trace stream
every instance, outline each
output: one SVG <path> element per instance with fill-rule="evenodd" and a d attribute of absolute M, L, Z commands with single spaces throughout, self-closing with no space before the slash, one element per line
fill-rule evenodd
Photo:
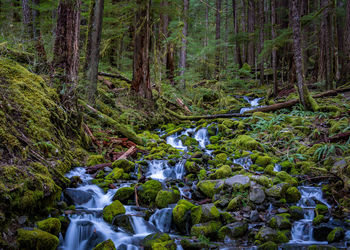
<path fill-rule="evenodd" d="M 110 189 L 105 193 L 101 188 L 96 185 L 92 184 L 93 177 L 85 172 L 85 168 L 81 167 L 73 170 L 65 176 L 69 178 L 79 176 L 82 181 L 76 188 L 70 188 L 66 191 L 72 192 L 78 197 L 75 205 L 76 209 L 69 214 L 70 223 L 64 238 L 60 236 L 60 245 L 58 249 L 63 250 L 79 250 L 92 249 L 98 244 L 106 240 L 111 239 L 114 243 L 117 249 L 124 249 L 129 250 L 138 249 L 142 249 L 142 241 L 146 235 L 158 232 L 164 232 L 177 239 L 181 238 L 178 233 L 172 220 L 172 211 L 176 204 L 170 205 L 166 208 L 156 210 L 147 220 L 145 214 L 146 208 L 139 207 L 131 205 L 125 205 L 126 212 L 125 215 L 130 222 L 132 228 L 128 231 L 116 227 L 104 221 L 102 217 L 102 211 L 104 207 L 112 203 L 113 197 L 118 189 L 122 187 L 127 187 L 136 182 L 132 181 L 121 182 L 116 184 L 117 189 Z M 182 159 L 177 162 L 174 166 L 170 166 L 167 160 L 154 160 L 148 161 L 148 170 L 145 176 L 162 182 L 162 185 L 166 186 L 168 181 L 182 180 L 186 174 L 185 165 L 189 148 L 184 145 L 180 137 L 184 135 L 191 137 L 198 141 L 199 147 L 203 153 L 212 158 L 212 151 L 205 147 L 210 144 L 207 126 L 200 128 L 189 128 L 170 136 L 166 138 L 166 142 L 174 148 L 182 150 Z M 307 249 L 307 246 L 315 244 L 320 245 L 327 244 L 327 241 L 317 240 L 312 222 L 315 216 L 315 209 L 317 204 L 324 204 L 329 210 L 331 207 L 323 197 L 321 186 L 306 186 L 297 187 L 301 193 L 301 199 L 296 205 L 302 208 L 303 218 L 293 223 L 291 231 L 291 238 L 290 242 L 284 245 L 280 246 L 280 249 Z M 249 156 L 237 159 L 233 159 L 233 163 L 239 165 L 248 170 L 253 163 Z M 224 245 L 220 245 L 219 249 L 234 249 L 240 247 L 235 241 L 225 240 Z M 242 113 L 259 105 L 260 98 L 254 99 L 244 98 L 252 106 L 241 110 Z M 181 195 L 191 198 L 192 194 L 192 190 L 190 186 L 179 187 Z M 276 213 L 274 207 L 270 204 L 265 216 L 270 217 Z M 274 171 L 279 172 L 281 168 L 280 164 L 275 164 Z M 344 241 L 338 246 L 345 249 L 348 243 Z M 241 249 L 256 249 L 256 246 L 246 246 Z M 177 249 L 182 249 L 181 245 L 177 242 Z M 333 223 L 331 217 L 328 223 Z M 348 237 L 349 233 L 346 233 L 346 240 Z"/>

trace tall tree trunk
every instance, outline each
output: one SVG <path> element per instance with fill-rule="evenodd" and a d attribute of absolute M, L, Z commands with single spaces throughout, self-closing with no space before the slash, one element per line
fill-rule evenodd
<path fill-rule="evenodd" d="M 241 68 L 243 64 L 242 61 L 242 57 L 241 52 L 240 45 L 238 37 L 239 31 L 239 26 L 237 14 L 237 5 L 236 0 L 232 0 L 233 16 L 234 28 L 234 32 L 236 37 L 235 52 L 236 52 L 235 57 L 235 63 L 239 65 L 239 68 Z"/>
<path fill-rule="evenodd" d="M 255 0 L 248 0 L 248 28 L 249 38 L 247 56 L 247 61 L 250 66 L 253 66 L 255 62 L 255 33 L 254 35 L 255 29 Z"/>
<path fill-rule="evenodd" d="M 272 50 L 272 60 L 273 76 L 274 96 L 277 96 L 278 94 L 278 90 L 277 71 L 277 49 L 274 47 Z M 272 27 L 271 30 L 272 40 L 276 39 L 277 36 L 276 31 L 276 0 L 271 0 L 271 23 Z"/>
<path fill-rule="evenodd" d="M 228 22 L 229 17 L 228 12 L 229 5 L 228 4 L 228 0 L 225 0 L 225 33 L 224 40 L 225 44 L 224 51 L 224 68 L 228 67 L 227 66 L 228 60 L 228 38 L 229 32 L 228 27 L 229 29 Z"/>
<path fill-rule="evenodd" d="M 216 79 L 219 80 L 220 76 L 220 47 L 221 41 L 220 43 L 221 35 L 221 6 L 222 0 L 216 0 L 216 37 L 215 35 L 216 41 L 216 47 L 215 64 L 216 64 L 215 75 Z"/>
<path fill-rule="evenodd" d="M 76 97 L 76 88 L 78 79 L 79 57 L 79 46 L 80 24 L 80 0 L 61 0 L 58 7 L 58 13 L 55 42 L 54 47 L 54 56 L 53 65 L 57 75 L 60 79 L 60 85 L 58 89 L 61 99 L 62 104 L 68 109 L 72 110 L 76 105 L 77 98 Z"/>
<path fill-rule="evenodd" d="M 134 49 L 133 68 L 133 72 L 132 89 L 139 95 L 144 98 L 148 99 L 152 99 L 152 94 L 150 78 L 149 59 L 150 35 L 150 0 L 137 0 L 138 9 L 136 15 L 135 14 L 136 22 L 135 32 L 134 39 Z"/>
<path fill-rule="evenodd" d="M 32 11 L 30 7 L 30 0 L 22 0 L 22 7 L 23 23 L 25 34 L 26 34 L 28 39 L 32 38 L 32 15 L 31 13 Z"/>
<path fill-rule="evenodd" d="M 265 21 L 264 16 L 264 0 L 260 0 L 259 3 L 259 8 L 260 26 L 260 32 L 259 39 L 260 37 L 259 46 L 259 55 L 262 52 L 264 44 L 264 25 Z M 264 83 L 264 61 L 262 56 L 260 59 L 259 67 L 260 69 L 260 85 L 263 85 Z"/>
<path fill-rule="evenodd" d="M 20 8 L 19 1 L 17 0 L 13 0 L 11 1 L 12 9 L 12 19 L 14 23 L 18 23 L 22 21 L 21 20 L 19 13 Z"/>
<path fill-rule="evenodd" d="M 189 0 L 183 0 L 183 6 L 184 24 L 182 32 L 183 37 L 182 38 L 182 43 L 180 51 L 180 60 L 179 64 L 180 70 L 180 76 L 182 77 L 181 82 L 185 88 L 185 79 L 183 78 L 185 73 L 186 67 L 187 48 L 187 44 L 188 24 L 188 16 L 189 4 Z"/>
<path fill-rule="evenodd" d="M 87 90 L 87 95 L 90 105 L 95 105 L 95 100 L 97 89 L 98 67 L 99 63 L 100 49 L 100 45 L 102 28 L 102 24 L 104 4 L 104 0 L 91 0 L 90 5 L 90 12 L 88 28 L 86 48 L 86 52 L 84 69 L 85 71 L 86 77 L 89 83 Z"/>
<path fill-rule="evenodd" d="M 307 87 L 304 82 L 303 67 L 302 55 L 301 44 L 301 35 L 300 18 L 298 6 L 299 0 L 291 0 L 291 24 L 293 32 L 293 47 L 294 59 L 295 69 L 297 81 L 297 87 L 300 101 L 304 108 L 308 110 L 317 110 L 318 106 L 317 104 L 310 94 Z"/>
<path fill-rule="evenodd" d="M 209 29 L 209 4 L 207 3 L 204 5 L 206 6 L 205 11 L 205 32 L 204 47 L 206 48 L 208 47 L 209 37 L 208 39 Z M 204 56 L 205 62 L 205 74 L 206 78 L 209 78 L 209 74 L 208 59 L 207 53 L 206 52 Z"/>
<path fill-rule="evenodd" d="M 344 59 L 343 72 L 347 74 L 344 76 L 348 81 L 350 78 L 350 24 L 350 1 L 348 0 L 346 3 L 346 29 L 344 39 Z"/>

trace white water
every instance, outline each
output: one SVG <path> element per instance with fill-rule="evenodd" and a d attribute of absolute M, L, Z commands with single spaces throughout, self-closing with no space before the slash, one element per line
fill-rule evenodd
<path fill-rule="evenodd" d="M 182 160 L 178 161 L 174 167 L 168 165 L 168 161 L 164 160 L 154 160 L 149 162 L 149 168 L 146 177 L 162 181 L 166 180 L 167 178 L 176 179 L 182 179 L 185 174 L 185 169 L 184 167 L 186 160 Z"/>
<path fill-rule="evenodd" d="M 243 167 L 244 169 L 249 170 L 250 167 L 253 163 L 250 157 L 248 155 L 247 157 L 237 158 L 239 159 L 234 159 L 233 162 L 235 164 L 237 164 Z"/>
<path fill-rule="evenodd" d="M 314 240 L 313 235 L 313 229 L 312 220 L 313 222 L 315 212 L 314 211 L 316 207 L 316 202 L 314 201 L 319 201 L 325 205 L 329 208 L 332 208 L 323 197 L 322 189 L 319 187 L 303 186 L 299 186 L 299 190 L 301 194 L 301 198 L 297 205 L 304 209 L 304 218 L 300 220 L 293 223 L 292 232 L 292 239 L 289 243 L 308 244 L 329 244 L 326 242 L 321 242 Z"/>
<path fill-rule="evenodd" d="M 264 98 L 256 98 L 251 100 L 249 97 L 245 96 L 242 98 L 249 103 L 251 107 L 242 108 L 240 111 L 240 114 L 242 114 L 250 110 L 256 109 L 257 108 L 262 106 L 259 106 L 260 99 L 261 100 Z"/>
<path fill-rule="evenodd" d="M 158 210 L 151 216 L 149 221 L 154 224 L 154 226 L 162 232 L 167 233 L 169 233 L 171 228 L 172 220 L 172 208 L 166 208 Z"/>

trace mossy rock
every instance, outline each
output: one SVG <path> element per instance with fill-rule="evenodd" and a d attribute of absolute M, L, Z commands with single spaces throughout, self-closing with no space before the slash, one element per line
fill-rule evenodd
<path fill-rule="evenodd" d="M 176 226 L 180 232 L 186 234 L 187 232 L 185 231 L 189 230 L 189 223 L 191 219 L 191 217 L 190 212 L 192 208 L 197 207 L 188 201 L 184 200 L 180 200 L 175 207 L 172 212 L 173 218 L 173 220 Z"/>
<path fill-rule="evenodd" d="M 299 220 L 304 218 L 304 213 L 302 208 L 298 206 L 291 206 L 289 209 L 291 216 L 292 219 L 295 220 Z"/>
<path fill-rule="evenodd" d="M 142 246 L 143 246 L 145 250 L 167 249 L 174 250 L 176 249 L 176 245 L 169 235 L 165 233 L 155 233 L 147 236 L 142 240 Z"/>
<path fill-rule="evenodd" d="M 179 201 L 180 197 L 180 192 L 177 190 L 175 189 L 173 190 L 168 191 L 164 190 L 160 190 L 157 195 L 155 200 L 156 202 L 157 207 L 161 209 L 162 208 L 166 208 L 169 204 L 173 204 Z"/>
<path fill-rule="evenodd" d="M 228 165 L 224 165 L 222 166 L 218 169 L 211 175 L 210 176 L 211 179 L 221 179 L 229 177 L 232 175 L 232 170 L 230 166 Z"/>
<path fill-rule="evenodd" d="M 201 241 L 192 241 L 188 239 L 182 239 L 180 243 L 183 249 L 186 250 L 197 250 L 206 249 L 210 249 L 209 244 L 205 242 Z"/>
<path fill-rule="evenodd" d="M 285 229 L 289 229 L 293 226 L 292 225 L 290 221 L 287 216 L 276 215 L 270 219 L 268 223 L 269 227 L 276 229 L 285 230 Z"/>
<path fill-rule="evenodd" d="M 113 181 L 117 181 L 123 178 L 124 170 L 120 168 L 114 168 L 111 173 L 108 174 L 105 178 L 105 179 Z"/>
<path fill-rule="evenodd" d="M 268 165 L 272 162 L 272 158 L 268 156 L 258 156 L 256 160 L 255 159 L 255 164 L 260 166 L 264 167 Z"/>
<path fill-rule="evenodd" d="M 328 213 L 329 211 L 327 206 L 323 204 L 317 204 L 315 210 L 316 214 L 319 215 L 324 215 Z"/>
<path fill-rule="evenodd" d="M 337 227 L 335 228 L 328 234 L 327 239 L 328 243 L 338 242 L 343 239 L 345 235 L 344 230 L 344 229 L 340 227 Z"/>
<path fill-rule="evenodd" d="M 228 157 L 226 153 L 221 153 L 215 156 L 216 163 L 217 162 L 219 164 L 224 164 L 226 162 L 227 158 Z"/>
<path fill-rule="evenodd" d="M 258 250 L 278 250 L 278 246 L 275 242 L 269 241 L 265 243 L 259 246 L 258 245 Z"/>
<path fill-rule="evenodd" d="M 229 238 L 233 238 L 235 239 L 240 238 L 247 234 L 248 228 L 248 224 L 245 222 L 237 222 L 221 227 L 218 233 L 218 238 L 222 240 L 223 240 L 228 236 Z"/>
<path fill-rule="evenodd" d="M 211 239 L 215 239 L 217 236 L 218 232 L 222 225 L 221 222 L 217 221 L 213 221 L 209 222 L 203 223 L 193 225 L 191 229 L 191 235 L 194 236 L 198 237 L 202 236 L 202 235 Z"/>
<path fill-rule="evenodd" d="M 318 226 L 320 224 L 324 222 L 326 222 L 326 220 L 324 216 L 325 215 L 318 215 L 313 219 L 312 223 L 314 226 Z"/>
<path fill-rule="evenodd" d="M 59 244 L 59 240 L 56 236 L 49 233 L 41 230 L 39 229 L 18 229 L 17 231 L 18 237 L 17 235 L 17 240 L 19 244 L 19 248 L 25 250 L 34 250 L 32 249 L 41 250 L 55 250 Z"/>
<path fill-rule="evenodd" d="M 298 183 L 296 179 L 292 177 L 287 173 L 285 171 L 281 171 L 277 173 L 276 176 L 279 179 L 283 182 L 286 182 L 292 185 L 296 186 Z"/>
<path fill-rule="evenodd" d="M 133 187 L 122 187 L 117 190 L 113 198 L 113 200 L 119 200 L 121 203 L 126 204 L 127 204 L 128 200 L 133 198 L 135 193 L 135 191 Z"/>
<path fill-rule="evenodd" d="M 37 225 L 40 230 L 45 231 L 58 237 L 61 230 L 61 223 L 59 219 L 55 218 L 48 218 L 48 219 L 37 222 Z"/>
<path fill-rule="evenodd" d="M 187 160 L 185 164 L 185 168 L 188 173 L 197 174 L 199 173 L 200 169 L 200 167 L 195 162 Z"/>
<path fill-rule="evenodd" d="M 158 193 L 162 188 L 162 186 L 160 182 L 155 180 L 149 180 L 137 188 L 138 195 L 139 197 L 139 202 L 140 200 L 141 204 L 148 205 L 155 201 L 156 198 Z"/>
<path fill-rule="evenodd" d="M 100 164 L 105 163 L 105 159 L 104 159 L 103 155 L 90 155 L 87 161 L 87 166 L 94 166 Z"/>
<path fill-rule="evenodd" d="M 234 141 L 233 139 L 233 144 L 237 147 L 241 149 L 245 150 L 254 151 L 252 150 L 262 149 L 262 146 L 256 140 L 251 137 L 247 135 L 239 135 Z"/>
<path fill-rule="evenodd" d="M 103 241 L 103 242 L 98 244 L 95 248 L 92 249 L 94 250 L 116 250 L 116 248 L 112 240 L 111 239 L 107 239 L 109 240 Z"/>
<path fill-rule="evenodd" d="M 123 169 L 124 172 L 127 173 L 133 172 L 135 169 L 135 164 L 132 162 L 125 159 L 119 159 L 121 160 L 117 160 L 112 163 L 112 168 L 115 169 L 113 168 L 118 168 Z"/>
<path fill-rule="evenodd" d="M 289 187 L 287 190 L 285 195 L 286 197 L 287 202 L 294 203 L 298 202 L 300 200 L 301 196 L 300 191 L 295 187 Z"/>
<path fill-rule="evenodd" d="M 242 201 L 242 197 L 241 196 L 237 196 L 232 199 L 231 200 L 228 205 L 226 209 L 228 211 L 236 211 L 240 209 L 243 205 Z"/>
<path fill-rule="evenodd" d="M 205 195 L 209 198 L 211 198 L 215 195 L 214 194 L 218 193 L 222 190 L 223 186 L 223 183 L 219 182 L 220 181 L 216 181 L 204 180 L 206 181 L 202 181 L 197 184 L 197 188 Z"/>
<path fill-rule="evenodd" d="M 123 214 L 125 214 L 126 210 L 122 203 L 118 200 L 116 200 L 112 202 L 113 203 L 107 206 L 103 209 L 103 216 L 104 220 L 110 223 L 112 223 L 113 219 L 116 215 Z"/>

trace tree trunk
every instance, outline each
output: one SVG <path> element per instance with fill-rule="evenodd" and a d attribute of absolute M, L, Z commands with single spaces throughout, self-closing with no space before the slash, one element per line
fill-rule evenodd
<path fill-rule="evenodd" d="M 348 80 L 350 79 L 350 24 L 350 1 L 348 0 L 346 4 L 346 29 L 344 39 L 344 63 L 343 68 L 344 68 L 343 72 L 347 74 L 343 76 Z"/>
<path fill-rule="evenodd" d="M 278 90 L 277 71 L 277 49 L 274 47 L 272 51 L 272 59 L 273 77 L 274 95 L 275 96 L 279 95 L 278 94 Z M 271 23 L 272 27 L 271 30 L 272 40 L 276 39 L 277 35 L 276 34 L 276 0 L 271 0 Z"/>
<path fill-rule="evenodd" d="M 68 109 L 73 109 L 76 105 L 76 88 L 78 79 L 79 57 L 79 46 L 80 24 L 80 0 L 61 0 L 58 7 L 58 13 L 55 42 L 54 47 L 54 57 L 53 64 L 56 74 L 60 80 L 60 85 L 57 92 L 60 93 L 62 104 Z"/>
<path fill-rule="evenodd" d="M 184 88 L 185 86 L 185 81 L 184 76 L 186 68 L 187 47 L 187 43 L 188 25 L 188 16 L 189 4 L 189 0 L 183 0 L 183 9 L 184 21 L 183 19 L 184 24 L 182 32 L 183 37 L 182 38 L 182 43 L 180 51 L 180 60 L 179 64 L 180 72 L 181 82 L 183 85 Z"/>
<path fill-rule="evenodd" d="M 303 67 L 302 55 L 301 46 L 301 34 L 300 19 L 298 7 L 298 0 L 292 0 L 291 5 L 291 22 L 293 33 L 293 51 L 294 55 L 295 69 L 297 81 L 297 87 L 300 101 L 304 108 L 308 110 L 317 110 L 318 106 L 317 104 L 310 94 L 307 87 L 304 82 Z"/>
<path fill-rule="evenodd" d="M 32 38 L 32 15 L 31 13 L 32 11 L 30 7 L 30 0 L 22 0 L 22 9 L 23 19 L 23 23 L 25 34 L 26 34 L 28 39 Z"/>
<path fill-rule="evenodd" d="M 264 0 L 260 0 L 259 3 L 259 8 L 260 26 L 260 32 L 259 39 L 260 37 L 259 46 L 259 55 L 262 52 L 264 44 L 264 22 L 265 24 L 264 15 Z M 264 61 L 262 57 L 261 56 L 259 65 L 260 71 L 260 85 L 263 85 L 264 83 Z"/>
<path fill-rule="evenodd" d="M 249 38 L 247 56 L 247 61 L 250 66 L 254 66 L 255 62 L 255 33 L 254 35 L 255 29 L 255 0 L 248 0 L 248 28 Z"/>
<path fill-rule="evenodd" d="M 220 47 L 221 41 L 220 43 L 221 35 L 221 6 L 222 0 L 216 0 L 216 37 L 215 35 L 216 41 L 216 49 L 215 62 L 216 66 L 215 73 L 215 77 L 218 81 L 220 77 Z"/>
<path fill-rule="evenodd" d="M 98 71 L 100 50 L 100 46 L 102 27 L 102 23 L 104 4 L 104 0 L 91 0 L 90 5 L 90 12 L 88 28 L 86 50 L 85 63 L 84 68 L 87 81 L 88 79 L 87 97 L 90 105 L 95 105 L 95 98 L 97 90 L 97 85 Z"/>
<path fill-rule="evenodd" d="M 234 31 L 236 39 L 235 50 L 236 54 L 235 55 L 235 63 L 239 65 L 239 68 L 241 68 L 243 64 L 242 61 L 242 57 L 241 52 L 240 45 L 238 37 L 239 31 L 239 25 L 237 15 L 237 5 L 236 0 L 232 0 L 233 16 L 234 27 Z"/>
<path fill-rule="evenodd" d="M 227 67 L 228 59 L 228 36 L 229 32 L 228 27 L 229 29 L 228 22 L 228 10 L 229 6 L 228 4 L 228 0 L 225 0 L 225 32 L 224 41 L 225 45 L 224 50 L 224 61 L 223 65 L 225 69 Z"/>
<path fill-rule="evenodd" d="M 206 48 L 208 47 L 209 37 L 208 39 L 209 29 L 209 4 L 205 4 L 205 32 L 204 47 Z M 207 79 L 209 78 L 209 74 L 208 59 L 207 53 L 206 52 L 204 56 L 205 62 L 205 76 Z"/>
<path fill-rule="evenodd" d="M 139 95 L 144 98 L 148 99 L 152 99 L 152 94 L 150 78 L 149 61 L 150 34 L 150 0 L 137 0 L 138 10 L 135 17 L 136 19 L 136 23 L 134 39 L 134 47 L 133 68 L 133 72 L 132 89 Z"/>

